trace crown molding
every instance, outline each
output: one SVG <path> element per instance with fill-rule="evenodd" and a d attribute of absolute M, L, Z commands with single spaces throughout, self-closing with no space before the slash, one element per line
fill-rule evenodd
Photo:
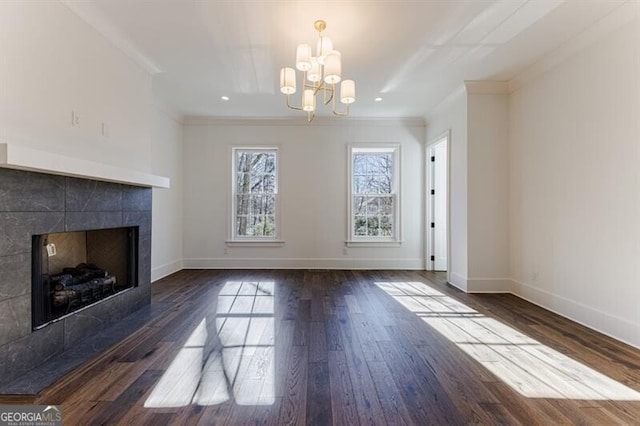
<path fill-rule="evenodd" d="M 143 54 L 126 38 L 124 34 L 109 22 L 93 3 L 85 1 L 61 0 L 59 1 L 106 39 L 125 54 L 150 75 L 154 75 L 162 72 L 162 69 L 150 59 Z"/>
<path fill-rule="evenodd" d="M 341 127 L 364 126 L 400 126 L 425 127 L 425 120 L 421 117 L 410 117 L 388 118 L 372 117 L 374 118 L 341 118 L 317 117 L 310 123 L 307 122 L 305 117 L 294 118 L 290 117 L 223 117 L 201 116 L 185 116 L 183 122 L 184 124 L 190 126 L 294 126 L 315 127 L 320 126 Z"/>
<path fill-rule="evenodd" d="M 635 19 L 640 19 L 640 2 L 630 0 L 617 7 L 608 14 L 571 39 L 559 46 L 509 81 L 509 92 L 511 93 L 516 91 L 531 81 L 562 63 L 580 51 L 588 47 L 612 32 L 631 22 Z"/>

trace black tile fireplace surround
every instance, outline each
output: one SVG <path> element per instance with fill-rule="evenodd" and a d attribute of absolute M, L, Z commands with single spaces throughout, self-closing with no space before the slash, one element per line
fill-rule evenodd
<path fill-rule="evenodd" d="M 72 347 L 75 343 L 84 340 L 142 307 L 150 303 L 151 233 L 152 189 L 97 181 L 0 168 L 0 385 L 10 382 L 36 366 Z M 82 309 L 36 330 L 32 326 L 31 290 L 32 240 L 33 235 L 116 228 L 131 227 L 138 229 L 137 285 Z"/>

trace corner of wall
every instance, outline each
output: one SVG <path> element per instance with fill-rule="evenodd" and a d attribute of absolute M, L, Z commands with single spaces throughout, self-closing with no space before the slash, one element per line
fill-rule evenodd
<path fill-rule="evenodd" d="M 463 276 L 453 272 L 451 272 L 449 278 L 449 284 L 450 284 L 462 291 L 467 292 L 467 278 L 463 277 Z"/>

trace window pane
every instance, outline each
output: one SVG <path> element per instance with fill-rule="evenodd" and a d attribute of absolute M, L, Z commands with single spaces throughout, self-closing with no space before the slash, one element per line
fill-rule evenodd
<path fill-rule="evenodd" d="M 388 216 L 393 214 L 393 202 L 392 204 L 393 198 L 391 197 L 379 197 L 379 203 L 380 207 L 379 214 L 384 215 L 388 215 Z"/>
<path fill-rule="evenodd" d="M 274 193 L 275 191 L 275 176 L 271 174 L 268 174 L 263 176 L 263 191 L 266 193 Z"/>
<path fill-rule="evenodd" d="M 242 172 L 246 173 L 250 171 L 251 154 L 247 152 L 237 151 L 236 154 L 236 172 Z"/>
<path fill-rule="evenodd" d="M 366 183 L 367 181 L 367 177 L 363 175 L 357 175 L 359 176 L 354 176 L 353 183 L 354 187 L 353 188 L 353 192 L 357 194 L 362 194 L 367 193 L 366 189 L 367 187 Z"/>
<path fill-rule="evenodd" d="M 378 213 L 378 199 L 375 197 L 371 197 L 367 199 L 367 214 L 368 216 L 377 215 Z"/>
<path fill-rule="evenodd" d="M 387 153 L 385 154 L 373 154 L 369 156 L 368 167 L 368 173 L 378 175 L 391 175 L 392 169 L 392 154 Z"/>
<path fill-rule="evenodd" d="M 257 236 L 263 236 L 264 234 L 265 222 L 265 217 L 263 216 L 255 216 L 254 219 L 254 235 Z"/>
<path fill-rule="evenodd" d="M 259 193 L 263 192 L 263 175 L 257 174 L 252 173 L 250 177 L 250 192 L 253 193 Z"/>
<path fill-rule="evenodd" d="M 236 178 L 236 191 L 238 194 L 242 194 L 250 192 L 249 191 L 249 174 L 247 173 L 237 173 Z"/>
<path fill-rule="evenodd" d="M 275 216 L 275 195 L 267 195 L 269 196 L 264 196 L 265 204 L 265 214 L 269 215 L 270 216 Z"/>
<path fill-rule="evenodd" d="M 372 177 L 371 175 L 366 175 L 361 178 L 360 183 L 361 184 L 360 191 L 361 194 L 366 194 L 377 193 L 376 189 L 375 188 L 375 182 L 373 182 Z"/>
<path fill-rule="evenodd" d="M 251 218 L 252 228 L 252 236 L 275 236 L 275 229 L 276 231 L 275 222 L 275 216 L 260 215 L 262 216 L 254 216 Z"/>
<path fill-rule="evenodd" d="M 376 175 L 374 178 L 375 183 L 376 193 L 391 193 L 391 176 L 389 175 Z"/>
<path fill-rule="evenodd" d="M 366 217 L 360 216 L 356 216 L 354 222 L 354 231 L 355 235 L 360 236 L 366 236 L 367 234 L 367 222 Z"/>
<path fill-rule="evenodd" d="M 237 230 L 236 228 L 237 235 L 244 236 L 248 235 L 247 233 L 247 229 L 248 223 L 247 216 L 237 216 L 236 218 L 236 222 Z"/>
<path fill-rule="evenodd" d="M 366 173 L 366 163 L 367 159 L 365 154 L 356 154 L 354 155 L 353 156 L 353 174 L 357 174 L 362 175 Z"/>
<path fill-rule="evenodd" d="M 256 236 L 263 236 L 264 234 L 265 223 L 264 216 L 252 216 L 253 230 L 253 235 Z"/>
<path fill-rule="evenodd" d="M 257 216 L 266 215 L 275 216 L 275 195 L 255 195 L 251 197 L 251 214 Z"/>
<path fill-rule="evenodd" d="M 248 196 L 239 195 L 237 196 L 236 197 L 236 214 L 239 215 L 247 215 L 249 214 L 250 202 L 250 197 Z"/>
<path fill-rule="evenodd" d="M 378 236 L 378 232 L 379 222 L 377 217 L 369 217 L 367 220 L 367 225 L 368 231 L 367 235 L 372 236 Z"/>
<path fill-rule="evenodd" d="M 266 220 L 264 231 L 264 236 L 275 236 L 276 227 L 275 218 L 274 216 L 265 216 Z"/>
<path fill-rule="evenodd" d="M 265 209 L 266 207 L 264 197 L 260 196 L 252 196 L 251 199 L 251 214 L 254 215 L 258 215 L 256 216 L 262 215 L 265 213 Z"/>
<path fill-rule="evenodd" d="M 392 234 L 392 220 L 391 216 L 381 216 L 380 219 L 380 236 L 391 236 Z"/>
<path fill-rule="evenodd" d="M 366 197 L 356 196 L 354 198 L 354 215 L 365 215 L 366 213 Z"/>
<path fill-rule="evenodd" d="M 254 153 L 252 159 L 251 169 L 252 173 L 257 174 L 263 174 L 265 171 L 265 166 L 266 154 L 264 153 Z"/>
<path fill-rule="evenodd" d="M 270 174 L 274 174 L 275 176 L 276 162 L 275 153 L 268 153 L 266 154 L 265 155 L 265 160 L 264 173 Z"/>

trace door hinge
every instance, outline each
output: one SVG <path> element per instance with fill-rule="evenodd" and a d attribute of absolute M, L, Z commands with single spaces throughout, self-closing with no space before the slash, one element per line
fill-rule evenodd
<path fill-rule="evenodd" d="M 433 261 L 435 261 L 435 256 L 431 255 L 433 256 L 430 256 L 430 260 Z"/>
<path fill-rule="evenodd" d="M 435 195 L 435 189 L 431 189 L 431 195 Z"/>
<path fill-rule="evenodd" d="M 431 156 L 431 162 L 435 162 L 435 156 Z"/>
<path fill-rule="evenodd" d="M 435 228 L 435 223 L 433 222 L 431 222 L 431 228 Z"/>

